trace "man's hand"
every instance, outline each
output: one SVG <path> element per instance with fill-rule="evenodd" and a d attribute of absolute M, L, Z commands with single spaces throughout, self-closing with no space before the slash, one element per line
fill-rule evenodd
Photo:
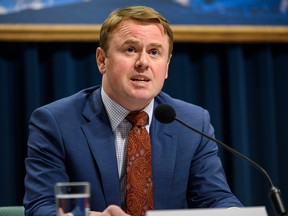
<path fill-rule="evenodd" d="M 90 216 L 131 216 L 127 214 L 118 206 L 114 205 L 112 205 L 108 206 L 103 212 L 97 212 L 91 211 L 89 215 Z"/>

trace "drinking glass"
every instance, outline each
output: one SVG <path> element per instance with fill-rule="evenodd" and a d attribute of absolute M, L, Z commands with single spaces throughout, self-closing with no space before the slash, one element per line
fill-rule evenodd
<path fill-rule="evenodd" d="M 71 215 L 76 216 L 87 216 L 89 215 L 90 207 L 90 186 L 89 182 L 60 182 L 55 184 L 55 192 L 56 210 L 57 216 Z"/>

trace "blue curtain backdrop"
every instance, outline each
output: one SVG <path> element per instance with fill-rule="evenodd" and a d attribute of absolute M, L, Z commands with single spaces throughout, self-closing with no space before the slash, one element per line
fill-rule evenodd
<path fill-rule="evenodd" d="M 286 207 L 288 203 L 288 176 L 287 167 L 288 145 L 287 141 L 288 121 L 288 44 L 267 43 L 255 44 L 222 44 L 176 43 L 168 79 L 165 84 L 164 90 L 173 96 L 201 106 L 209 110 L 217 138 L 256 161 L 267 170 L 276 186 L 280 188 Z M 55 100 L 72 94 L 83 88 L 101 83 L 101 77 L 95 64 L 95 50 L 98 43 L 9 43 L 0 43 L 0 99 L 1 105 L 0 120 L 0 166 L 1 170 L 0 185 L 0 206 L 9 205 L 22 205 L 24 190 L 23 182 L 25 173 L 24 160 L 26 156 L 27 126 L 30 115 L 35 108 Z M 251 166 L 221 149 L 220 152 L 227 176 L 233 191 L 246 206 L 256 206 L 265 205 L 271 214 L 272 209 L 268 195 L 270 185 L 263 175 Z"/>

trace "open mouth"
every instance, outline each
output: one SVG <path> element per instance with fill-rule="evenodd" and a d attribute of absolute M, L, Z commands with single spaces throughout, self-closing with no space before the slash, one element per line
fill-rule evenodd
<path fill-rule="evenodd" d="M 139 81 L 144 82 L 142 81 L 146 82 L 149 82 L 149 80 L 144 78 L 133 78 L 130 80 L 135 81 Z"/>

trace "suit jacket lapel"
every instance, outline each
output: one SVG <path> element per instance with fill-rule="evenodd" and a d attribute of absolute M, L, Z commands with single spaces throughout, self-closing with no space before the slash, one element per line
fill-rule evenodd
<path fill-rule="evenodd" d="M 160 208 L 159 204 L 163 205 L 163 203 L 169 202 L 169 197 L 171 197 L 170 192 L 174 170 L 176 157 L 177 147 L 176 143 L 177 143 L 175 134 L 172 129 L 170 125 L 165 125 L 158 122 L 153 118 L 150 130 L 151 141 L 152 145 L 152 155 L 153 173 L 154 195 L 154 205 L 155 209 Z"/>
<path fill-rule="evenodd" d="M 106 205 L 113 204 L 121 205 L 120 187 L 116 154 L 114 137 L 111 128 L 109 120 L 100 96 L 100 90 L 96 90 L 91 98 L 87 103 L 85 108 L 83 114 L 87 119 L 88 123 L 82 126 L 83 131 L 88 141 L 91 151 L 100 171 L 101 177 L 101 181 L 103 185 L 104 194 L 106 199 Z"/>

